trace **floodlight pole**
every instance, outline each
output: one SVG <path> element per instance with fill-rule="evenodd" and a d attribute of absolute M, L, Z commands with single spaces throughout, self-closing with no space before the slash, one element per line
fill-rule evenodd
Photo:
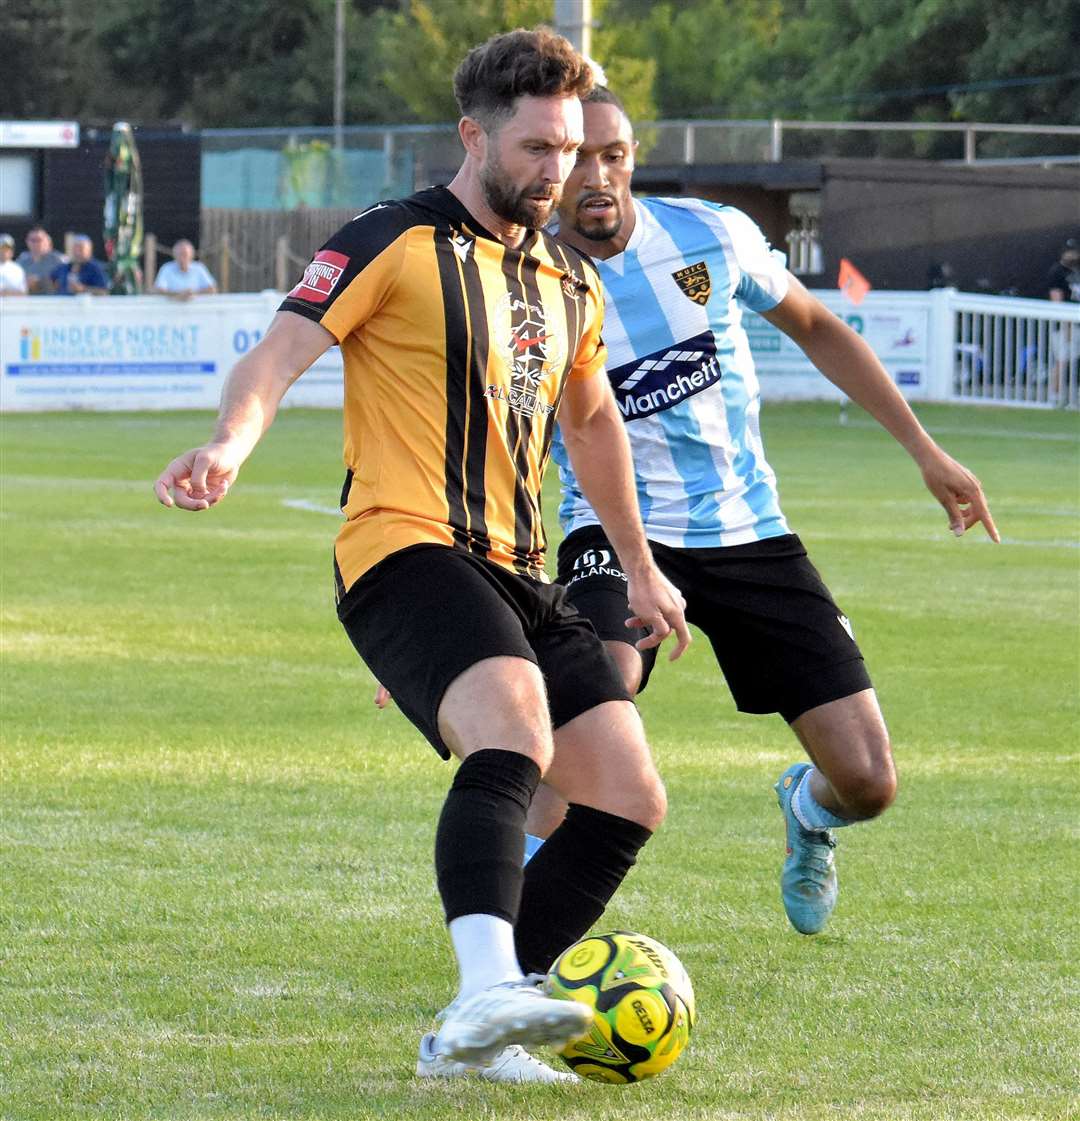
<path fill-rule="evenodd" d="M 334 146 L 339 151 L 343 148 L 345 49 L 345 0 L 336 0 L 335 19 L 334 82 L 333 118 L 334 130 Z"/>
<path fill-rule="evenodd" d="M 592 0 L 555 0 L 555 30 L 568 39 L 578 52 L 591 57 Z"/>

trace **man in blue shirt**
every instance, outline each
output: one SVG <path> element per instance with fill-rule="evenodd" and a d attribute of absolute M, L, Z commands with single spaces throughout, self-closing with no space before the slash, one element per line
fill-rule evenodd
<path fill-rule="evenodd" d="M 103 265 L 93 258 L 93 243 L 89 236 L 80 233 L 71 240 L 71 259 L 58 266 L 51 275 L 56 294 L 65 295 L 74 295 L 86 293 L 93 295 L 104 295 L 108 293 L 109 282 Z"/>
<path fill-rule="evenodd" d="M 173 260 L 164 264 L 159 270 L 152 289 L 154 293 L 182 300 L 186 300 L 198 295 L 211 295 L 217 292 L 215 280 L 204 264 L 196 260 L 193 243 L 186 239 L 181 239 L 173 246 Z"/>
<path fill-rule="evenodd" d="M 759 425 L 760 397 L 748 340 L 741 323 L 744 307 L 757 312 L 796 341 L 824 375 L 875 417 L 914 459 L 929 490 L 945 509 L 954 535 L 981 523 L 994 541 L 999 539 L 977 478 L 943 451 L 923 428 L 866 342 L 811 296 L 768 245 L 757 226 L 739 210 L 691 198 L 633 199 L 629 193 L 635 147 L 632 127 L 616 97 L 601 86 L 584 103 L 585 142 L 566 185 L 559 214 L 561 240 L 592 257 L 605 284 L 608 373 L 630 438 L 642 519 L 658 566 L 687 598 L 686 618 L 706 631 L 740 711 L 782 714 L 812 760 L 787 767 L 775 787 L 786 824 L 787 854 L 780 881 L 785 909 L 795 929 L 808 934 L 822 930 L 837 899 L 833 830 L 874 817 L 889 807 L 896 793 L 896 778 L 886 726 L 849 621 L 833 599 L 780 510 L 774 474 L 766 460 Z M 580 488 L 560 442 L 555 443 L 563 490 L 560 517 L 567 536 L 559 552 L 559 577 L 571 601 L 604 638 L 632 693 L 645 687 L 656 653 L 635 648 L 646 632 L 627 628 L 626 583 L 617 558 Z M 562 807 L 543 787 L 530 812 L 530 834 L 544 836 L 560 818 Z"/>

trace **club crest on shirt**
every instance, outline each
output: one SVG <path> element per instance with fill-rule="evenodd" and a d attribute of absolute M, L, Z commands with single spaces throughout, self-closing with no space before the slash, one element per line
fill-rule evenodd
<path fill-rule="evenodd" d="M 562 289 L 566 297 L 572 299 L 577 300 L 588 288 L 585 282 L 572 270 L 562 273 L 561 281 Z"/>
<path fill-rule="evenodd" d="M 707 301 L 711 292 L 711 278 L 705 261 L 700 261 L 671 274 L 682 293 L 694 302 L 703 306 Z"/>

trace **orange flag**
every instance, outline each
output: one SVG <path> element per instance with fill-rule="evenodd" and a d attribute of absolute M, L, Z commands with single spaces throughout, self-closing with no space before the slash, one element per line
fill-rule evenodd
<path fill-rule="evenodd" d="M 838 280 L 838 286 L 842 294 L 854 305 L 859 306 L 872 287 L 868 280 L 863 275 L 847 258 L 841 258 Z"/>

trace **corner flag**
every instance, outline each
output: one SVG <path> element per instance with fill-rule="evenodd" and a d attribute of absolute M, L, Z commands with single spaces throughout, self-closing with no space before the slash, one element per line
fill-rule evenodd
<path fill-rule="evenodd" d="M 856 306 L 860 304 L 872 287 L 868 280 L 861 273 L 847 258 L 841 258 L 838 280 L 838 287 L 846 299 Z"/>

